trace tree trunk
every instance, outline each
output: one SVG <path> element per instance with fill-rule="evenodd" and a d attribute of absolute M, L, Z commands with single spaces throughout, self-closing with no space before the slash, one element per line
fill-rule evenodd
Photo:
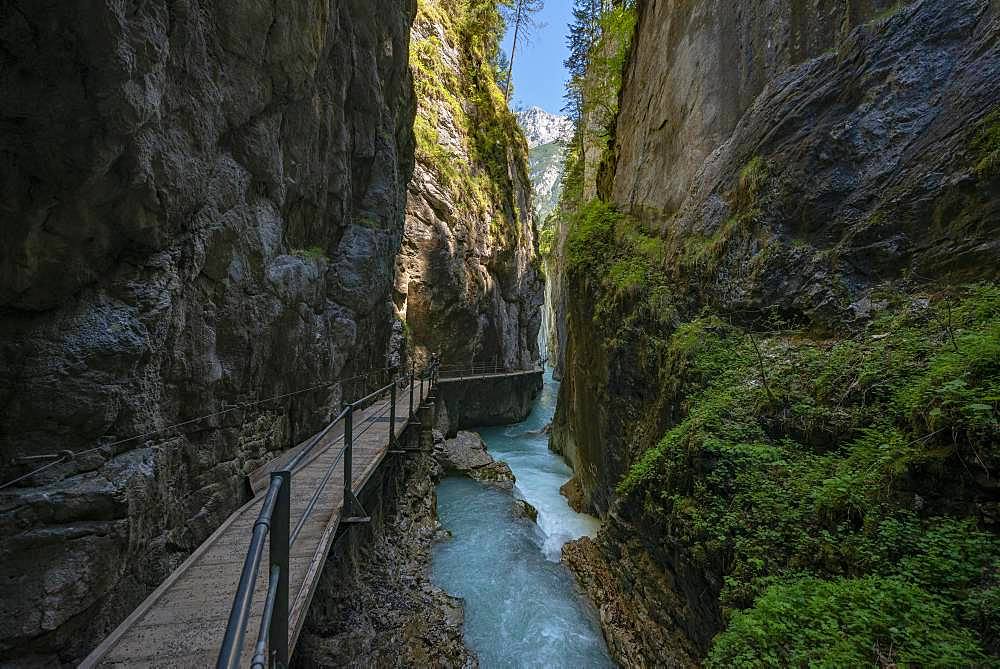
<path fill-rule="evenodd" d="M 522 21 L 523 0 L 518 0 L 517 9 L 515 16 L 515 28 L 512 42 L 511 55 L 509 60 L 507 78 L 506 77 L 504 96 L 505 94 L 505 102 L 509 103 L 509 98 L 512 81 L 512 73 L 518 39 Z"/>

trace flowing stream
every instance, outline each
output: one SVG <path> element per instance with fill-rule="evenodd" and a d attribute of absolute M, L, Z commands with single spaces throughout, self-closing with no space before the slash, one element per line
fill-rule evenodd
<path fill-rule="evenodd" d="M 437 487 L 439 520 L 454 536 L 435 548 L 431 578 L 445 591 L 465 599 L 465 635 L 467 644 L 477 653 L 482 667 L 612 667 L 594 610 L 580 593 L 570 572 L 558 561 L 562 544 L 572 539 L 596 533 L 599 523 L 593 517 L 571 511 L 558 488 L 570 478 L 571 470 L 561 458 L 547 450 L 548 437 L 542 430 L 552 420 L 558 385 L 547 370 L 543 390 L 528 420 L 509 427 L 479 429 L 493 457 L 507 461 L 517 478 L 515 493 L 538 509 L 538 524 L 513 516 L 511 495 L 465 478 L 448 477 Z"/>

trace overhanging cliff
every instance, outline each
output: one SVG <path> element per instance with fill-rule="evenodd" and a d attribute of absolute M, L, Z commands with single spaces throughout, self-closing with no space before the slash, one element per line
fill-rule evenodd
<path fill-rule="evenodd" d="M 609 643 L 623 663 L 681 664 L 706 660 L 714 667 L 765 661 L 794 665 L 836 656 L 842 664 L 894 661 L 974 663 L 998 653 L 985 602 L 996 587 L 997 501 L 992 476 L 998 464 L 996 384 L 998 209 L 1000 14 L 988 1 L 693 3 L 650 0 L 638 3 L 638 24 L 607 146 L 575 171 L 585 179 L 564 213 L 561 288 L 567 331 L 564 372 L 552 443 L 572 462 L 587 505 L 608 517 L 598 542 L 568 547 L 566 555 L 602 611 Z M 833 639 L 816 630 L 871 614 L 877 622 Z M 929 573 L 939 539 L 957 547 Z M 882 598 L 905 603 L 884 617 L 871 611 Z M 584 200 L 591 179 L 599 199 Z"/>

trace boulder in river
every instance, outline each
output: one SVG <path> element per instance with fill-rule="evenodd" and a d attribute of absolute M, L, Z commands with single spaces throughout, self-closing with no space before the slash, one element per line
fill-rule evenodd
<path fill-rule="evenodd" d="M 481 437 L 475 433 L 461 430 L 455 437 L 435 444 L 435 459 L 447 472 L 463 474 L 473 479 L 508 491 L 513 489 L 515 478 L 510 468 L 505 462 L 496 460 L 489 454 Z"/>
<path fill-rule="evenodd" d="M 578 479 L 575 476 L 560 487 L 560 492 L 567 500 L 568 505 L 575 511 L 579 513 L 583 513 L 588 512 L 582 488 Z"/>
<path fill-rule="evenodd" d="M 521 499 L 516 499 L 513 504 L 512 511 L 515 517 L 524 518 L 536 523 L 537 523 L 538 512 L 535 507 L 525 500 Z"/>

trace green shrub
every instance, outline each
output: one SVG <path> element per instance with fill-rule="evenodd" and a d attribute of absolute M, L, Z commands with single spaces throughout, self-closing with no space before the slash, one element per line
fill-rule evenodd
<path fill-rule="evenodd" d="M 619 493 L 643 512 L 642 523 L 653 523 L 707 569 L 722 568 L 725 582 L 718 596 L 733 633 L 719 638 L 727 646 L 712 653 L 719 664 L 748 658 L 757 641 L 738 638 L 762 613 L 753 613 L 766 592 L 806 576 L 822 581 L 876 576 L 924 593 L 949 613 L 961 651 L 995 643 L 1000 617 L 992 607 L 1000 577 L 1000 541 L 977 525 L 979 484 L 1000 472 L 997 413 L 1000 396 L 1000 291 L 994 285 L 975 285 L 925 306 L 906 296 L 888 296 L 890 305 L 865 333 L 839 341 L 812 340 L 806 333 L 787 330 L 758 337 L 763 369 L 750 336 L 740 328 L 706 315 L 677 327 L 660 348 L 660 398 L 677 404 L 678 420 L 634 463 L 619 485 Z M 772 643 L 806 652 L 819 632 L 783 627 Z M 874 643 L 868 635 L 850 632 L 842 638 L 847 658 Z M 948 647 L 930 646 L 945 665 L 956 657 Z M 792 596 L 790 616 L 808 615 L 797 608 L 813 601 Z M 927 657 L 898 654 L 896 660 L 923 663 Z M 796 665 L 802 657 L 784 654 L 781 660 Z M 750 665 L 767 664 L 767 657 L 754 655 Z"/>
<path fill-rule="evenodd" d="M 981 178 L 988 179 L 1000 176 L 1000 109 L 994 111 L 980 124 L 972 143 L 972 149 L 977 161 L 974 170 L 975 174 Z"/>
<path fill-rule="evenodd" d="M 292 254 L 307 260 L 313 261 L 328 260 L 328 257 L 324 248 L 319 246 L 312 246 L 305 249 L 297 249 L 292 251 Z"/>
<path fill-rule="evenodd" d="M 893 578 L 867 577 L 856 579 L 841 578 L 829 580 L 805 577 L 769 587 L 750 610 L 734 615 L 727 630 L 716 638 L 705 666 L 712 668 L 779 666 L 798 667 L 872 667 L 881 666 L 954 668 L 977 666 L 987 659 L 972 633 L 958 625 L 949 605 L 915 585 Z"/>

